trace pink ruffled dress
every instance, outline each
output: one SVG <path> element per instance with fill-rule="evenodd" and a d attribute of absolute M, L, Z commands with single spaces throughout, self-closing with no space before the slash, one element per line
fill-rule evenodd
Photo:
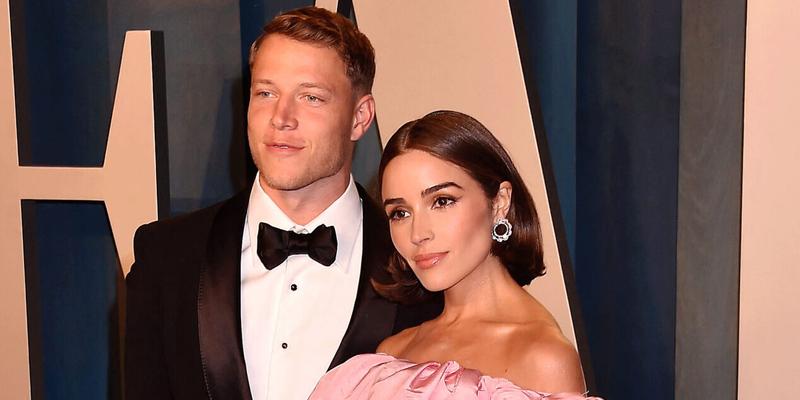
<path fill-rule="evenodd" d="M 442 399 L 457 400 L 568 400 L 601 399 L 574 393 L 548 394 L 520 388 L 506 379 L 486 376 L 475 370 L 463 368 L 455 360 L 443 363 L 431 362 L 416 364 L 406 360 L 401 360 L 385 354 L 364 354 L 353 357 L 343 364 L 328 372 L 317 385 L 309 400 L 386 400 L 401 399 L 406 400 L 417 399 L 438 400 Z"/>

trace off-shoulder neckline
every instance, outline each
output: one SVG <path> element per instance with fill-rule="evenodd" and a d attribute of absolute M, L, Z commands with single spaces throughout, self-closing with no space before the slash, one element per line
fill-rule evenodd
<path fill-rule="evenodd" d="M 512 385 L 520 390 L 538 395 L 544 399 L 556 397 L 569 393 L 564 392 L 552 393 L 542 392 L 532 389 L 525 388 L 504 377 L 497 377 L 485 374 L 479 370 L 462 366 L 457 360 L 448 360 L 443 362 L 432 360 L 421 362 L 416 362 L 406 359 L 393 356 L 392 354 L 382 353 L 370 353 L 360 354 L 352 357 L 351 360 L 362 357 L 381 356 L 388 358 L 387 362 L 399 362 L 407 364 L 412 367 L 415 366 L 421 366 L 434 365 L 438 367 L 444 366 L 452 368 L 452 372 L 456 372 L 460 370 L 473 372 L 480 376 L 481 380 L 490 380 L 498 382 L 504 382 Z M 595 397 L 588 397 L 588 391 L 581 393 L 574 393 L 584 396 L 587 400 Z"/>

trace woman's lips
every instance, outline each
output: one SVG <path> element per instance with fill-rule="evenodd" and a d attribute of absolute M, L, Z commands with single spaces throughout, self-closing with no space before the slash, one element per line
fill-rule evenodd
<path fill-rule="evenodd" d="M 437 253 L 432 253 L 420 254 L 413 257 L 416 266 L 422 269 L 428 269 L 433 267 L 439 263 L 447 254 L 447 252 L 439 252 Z"/>

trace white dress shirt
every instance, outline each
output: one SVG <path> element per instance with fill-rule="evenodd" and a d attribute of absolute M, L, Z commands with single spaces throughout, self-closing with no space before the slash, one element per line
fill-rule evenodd
<path fill-rule="evenodd" d="M 361 267 L 363 223 L 362 203 L 352 177 L 346 191 L 321 214 L 304 226 L 296 224 L 288 218 L 262 189 L 257 175 L 250 195 L 242 242 L 241 265 L 241 309 L 244 355 L 251 392 L 254 400 L 276 400 L 307 399 L 317 383 L 327 370 L 338 348 L 348 326 L 355 302 Z M 271 270 L 266 270 L 256 253 L 259 222 L 265 222 L 275 227 L 300 233 L 309 233 L 322 224 L 334 226 L 338 243 L 336 259 L 331 266 L 325 267 L 303 254 L 291 255 L 281 264 Z"/>

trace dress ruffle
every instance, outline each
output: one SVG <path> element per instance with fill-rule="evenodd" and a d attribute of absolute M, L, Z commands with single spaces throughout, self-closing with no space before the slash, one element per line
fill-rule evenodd
<path fill-rule="evenodd" d="M 455 360 L 443 363 L 431 362 L 417 364 L 406 360 L 401 360 L 385 354 L 362 354 L 354 357 L 326 374 L 318 384 L 309 400 L 368 400 L 417 399 L 438 400 L 442 399 L 465 400 L 602 400 L 595 397 L 586 398 L 583 394 L 571 393 L 549 394 L 523 389 L 506 379 L 486 376 L 476 370 L 463 368 Z"/>

